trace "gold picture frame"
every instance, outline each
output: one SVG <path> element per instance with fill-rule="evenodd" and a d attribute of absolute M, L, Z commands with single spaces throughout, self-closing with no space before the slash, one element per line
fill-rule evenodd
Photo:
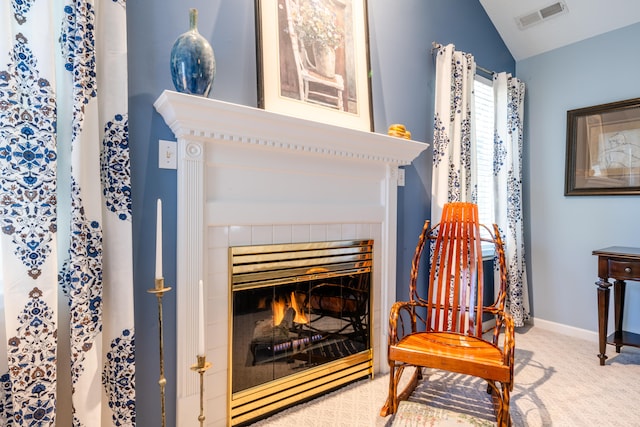
<path fill-rule="evenodd" d="M 258 74 L 258 107 L 270 111 L 305 119 L 366 131 L 373 131 L 366 0 L 256 0 L 256 35 Z"/>
<path fill-rule="evenodd" d="M 567 139 L 565 189 L 565 196 L 584 195 L 640 195 L 640 98 L 631 99 L 567 111 Z"/>

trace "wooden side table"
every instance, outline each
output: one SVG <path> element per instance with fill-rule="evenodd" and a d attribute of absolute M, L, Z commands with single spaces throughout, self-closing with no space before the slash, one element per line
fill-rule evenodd
<path fill-rule="evenodd" d="M 598 256 L 598 274 L 599 280 L 597 284 L 599 348 L 600 365 L 605 365 L 606 358 L 606 343 L 615 345 L 617 354 L 623 345 L 628 345 L 640 348 L 640 335 L 622 330 L 623 321 L 626 280 L 640 281 L 640 248 L 614 246 L 592 251 L 593 255 Z M 615 332 L 607 337 L 609 302 L 611 285 L 609 278 L 614 279 L 614 300 Z"/>

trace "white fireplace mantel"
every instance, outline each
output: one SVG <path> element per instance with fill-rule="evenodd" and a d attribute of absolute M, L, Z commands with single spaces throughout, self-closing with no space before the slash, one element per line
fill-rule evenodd
<path fill-rule="evenodd" d="M 259 109 L 165 90 L 153 105 L 176 136 L 178 143 L 177 191 L 177 278 L 175 286 L 177 301 L 177 425 L 195 425 L 193 415 L 198 412 L 199 379 L 189 368 L 195 361 L 198 340 L 197 283 L 202 278 L 205 282 L 207 326 L 206 355 L 214 367 L 207 372 L 207 420 L 223 426 L 226 421 L 226 391 L 228 350 L 225 345 L 228 322 L 227 307 L 220 302 L 229 298 L 226 252 L 233 241 L 248 244 L 283 243 L 301 238 L 312 240 L 322 238 L 316 230 L 351 237 L 349 233 L 372 233 L 361 237 L 375 237 L 373 286 L 376 290 L 374 313 L 374 369 L 385 370 L 384 351 L 375 350 L 386 343 L 386 322 L 382 321 L 395 299 L 397 201 L 398 167 L 410 164 L 428 145 L 424 143 L 355 130 L 287 116 Z"/>

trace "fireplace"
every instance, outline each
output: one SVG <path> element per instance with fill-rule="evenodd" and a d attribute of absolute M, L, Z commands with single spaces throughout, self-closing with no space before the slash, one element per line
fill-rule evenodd
<path fill-rule="evenodd" d="M 236 425 L 250 421 L 373 373 L 373 354 L 371 344 L 371 275 L 373 259 L 373 240 L 357 240 L 278 245 L 243 246 L 230 248 L 231 271 L 230 326 L 231 371 L 230 376 L 230 425 Z"/>
<path fill-rule="evenodd" d="M 213 364 L 204 377 L 206 425 L 221 426 L 231 424 L 232 403 L 228 393 L 233 373 L 227 337 L 232 315 L 230 311 L 230 248 L 327 242 L 369 240 L 374 242 L 373 263 L 369 278 L 370 294 L 368 334 L 370 342 L 371 360 L 362 362 L 373 373 L 386 372 L 387 315 L 395 299 L 397 186 L 401 185 L 400 170 L 428 146 L 424 143 L 333 126 L 197 96 L 165 91 L 153 104 L 178 140 L 177 173 L 177 277 L 174 289 L 176 293 L 176 425 L 194 425 L 197 421 L 193 416 L 199 412 L 199 380 L 189 368 L 194 363 L 198 345 L 198 280 L 204 280 L 207 360 Z M 314 345 L 317 335 L 303 336 L 287 345 L 300 347 Z M 311 372 L 332 366 L 328 363 L 311 366 L 312 362 L 307 362 Z M 253 355 L 248 348 L 242 363 L 253 364 Z M 364 353 L 355 351 L 349 358 L 359 358 Z M 290 295 L 284 292 L 285 304 L 291 304 Z M 289 374 L 275 381 L 288 382 Z M 260 352 L 257 363 L 262 363 Z"/>

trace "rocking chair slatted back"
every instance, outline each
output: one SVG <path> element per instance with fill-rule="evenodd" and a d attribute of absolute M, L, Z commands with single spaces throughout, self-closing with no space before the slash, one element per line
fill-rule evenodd
<path fill-rule="evenodd" d="M 483 278 L 481 241 L 477 206 L 469 203 L 463 203 L 458 205 L 448 204 L 444 208 L 441 222 L 432 250 L 432 265 L 437 266 L 430 269 L 429 287 L 427 303 L 427 328 L 431 331 L 446 331 L 478 336 L 482 336 Z"/>

